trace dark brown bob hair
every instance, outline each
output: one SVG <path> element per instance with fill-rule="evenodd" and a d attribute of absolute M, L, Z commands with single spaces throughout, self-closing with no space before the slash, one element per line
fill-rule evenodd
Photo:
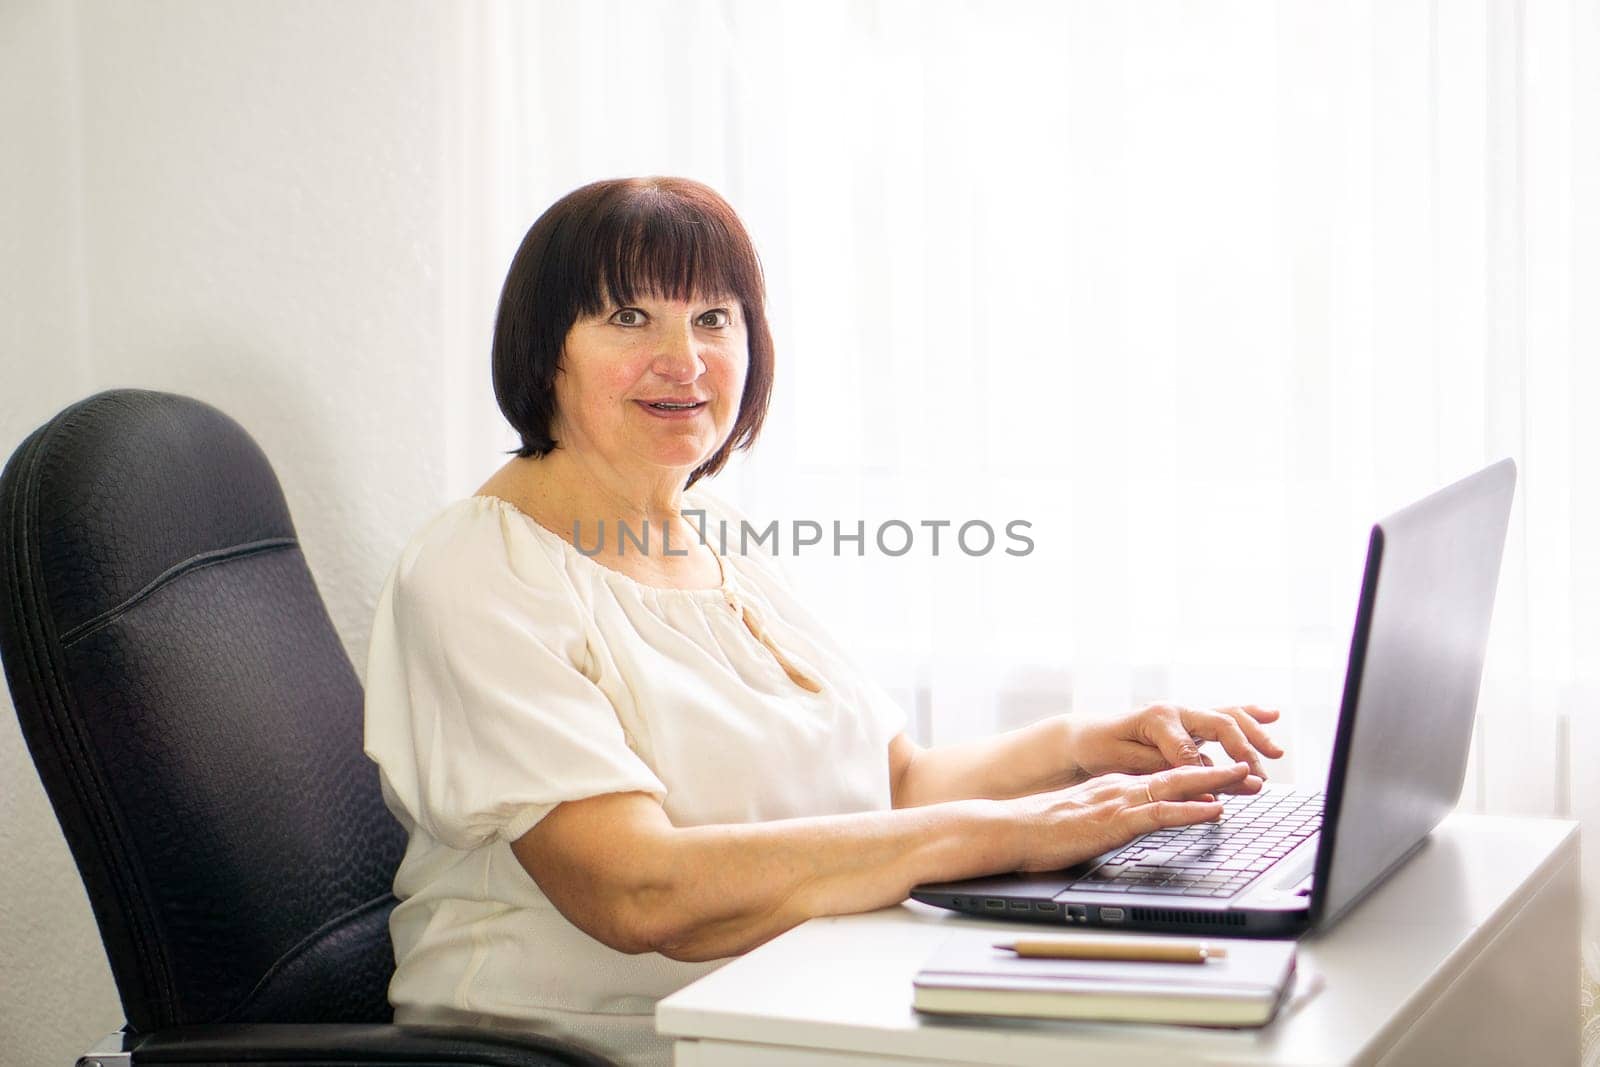
<path fill-rule="evenodd" d="M 582 187 L 561 198 L 534 222 L 514 256 L 500 298 L 492 349 L 493 386 L 499 407 L 523 442 L 515 455 L 539 458 L 560 446 L 550 432 L 556 405 L 554 385 L 567 335 L 578 318 L 602 313 L 610 302 L 627 304 L 644 294 L 677 301 L 730 294 L 740 301 L 748 335 L 748 368 L 739 414 L 727 439 L 707 461 L 693 471 L 685 487 L 723 468 L 733 448 L 749 448 L 765 420 L 772 387 L 774 352 L 764 304 L 764 280 L 759 260 L 743 225 L 727 202 L 704 184 L 682 178 L 646 177 L 600 181 Z"/>

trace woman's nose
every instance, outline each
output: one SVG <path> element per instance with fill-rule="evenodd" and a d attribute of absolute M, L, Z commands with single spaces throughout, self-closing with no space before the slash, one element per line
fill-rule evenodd
<path fill-rule="evenodd" d="M 667 330 L 652 364 L 657 374 L 674 381 L 683 382 L 693 381 L 703 373 L 704 365 L 698 352 L 698 345 L 691 325 L 678 329 Z"/>

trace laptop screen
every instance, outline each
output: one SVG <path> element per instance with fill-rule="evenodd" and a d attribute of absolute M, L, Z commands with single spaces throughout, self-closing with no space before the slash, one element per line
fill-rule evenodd
<path fill-rule="evenodd" d="M 1457 804 L 1463 784 L 1516 474 L 1515 464 L 1507 458 L 1381 521 L 1373 529 L 1331 765 L 1312 903 L 1312 921 L 1320 928 L 1331 924 L 1422 843 L 1430 831 Z"/>

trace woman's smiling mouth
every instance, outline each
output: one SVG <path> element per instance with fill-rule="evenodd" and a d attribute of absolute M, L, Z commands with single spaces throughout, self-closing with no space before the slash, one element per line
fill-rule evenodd
<path fill-rule="evenodd" d="M 703 400 L 697 401 L 690 399 L 676 400 L 664 399 L 655 401 L 637 401 L 639 405 L 651 414 L 659 418 L 677 419 L 692 418 L 708 405 L 708 401 Z"/>

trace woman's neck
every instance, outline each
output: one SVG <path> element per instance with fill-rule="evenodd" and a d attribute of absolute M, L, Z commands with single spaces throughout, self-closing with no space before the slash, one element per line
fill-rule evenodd
<path fill-rule="evenodd" d="M 654 525 L 678 521 L 682 509 L 686 472 L 666 470 L 641 473 L 636 470 L 623 471 L 595 458 L 558 449 L 537 462 L 546 466 L 539 473 L 569 501 L 574 516 Z"/>
<path fill-rule="evenodd" d="M 684 544 L 684 535 L 694 529 L 682 516 L 685 473 L 667 472 L 661 478 L 625 477 L 613 468 L 559 449 L 541 458 L 512 458 L 478 492 L 508 499 L 568 540 L 580 536 L 591 543 L 602 528 L 597 525 L 603 521 L 607 530 L 616 531 L 622 524 L 635 533 L 650 530 L 653 541 L 670 528 L 673 545 Z M 609 531 L 608 539 L 619 535 Z"/>

